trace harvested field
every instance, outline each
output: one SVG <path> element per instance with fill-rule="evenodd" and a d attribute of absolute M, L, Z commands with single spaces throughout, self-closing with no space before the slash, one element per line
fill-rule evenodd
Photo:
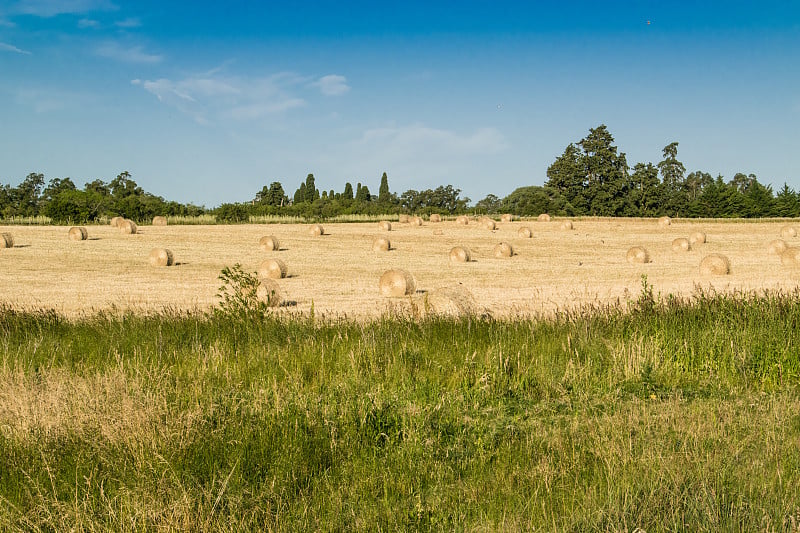
<path fill-rule="evenodd" d="M 392 253 L 375 255 L 370 245 L 380 232 L 374 223 L 326 224 L 324 236 L 311 237 L 308 225 L 160 226 L 142 227 L 136 235 L 124 235 L 112 226 L 90 226 L 90 239 L 77 248 L 64 238 L 68 227 L 0 226 L 0 233 L 13 231 L 15 247 L 0 251 L 0 303 L 22 308 L 52 308 L 69 316 L 105 310 L 207 309 L 216 303 L 220 269 L 240 262 L 246 271 L 255 272 L 266 255 L 252 245 L 266 233 L 274 233 L 282 242 L 281 259 L 292 266 L 292 277 L 277 281 L 287 303 L 279 312 L 308 312 L 313 302 L 315 312 L 329 315 L 372 316 L 394 309 L 411 309 L 410 298 L 389 301 L 378 293 L 378 280 L 384 271 L 395 268 L 407 269 L 417 280 L 417 296 L 444 285 L 461 283 L 473 296 L 478 307 L 498 316 L 552 312 L 591 303 L 603 304 L 637 298 L 644 275 L 657 293 L 691 295 L 697 286 L 718 291 L 788 290 L 798 286 L 800 272 L 782 266 L 778 256 L 752 252 L 775 238 L 787 221 L 751 222 L 673 220 L 669 227 L 660 226 L 651 219 L 585 219 L 571 232 L 560 231 L 559 224 L 537 224 L 535 238 L 520 238 L 517 231 L 531 221 L 506 222 L 491 234 L 478 224 L 462 225 L 450 220 L 439 223 L 442 235 L 431 241 L 430 234 L 408 225 L 392 227 Z M 717 279 L 700 276 L 697 268 L 702 257 L 711 253 L 725 254 L 734 266 L 731 274 Z M 168 247 L 179 261 L 169 269 L 153 269 L 142 259 L 153 247 Z M 710 238 L 702 247 L 679 255 L 672 252 L 672 240 L 702 230 Z M 631 264 L 626 261 L 626 251 L 633 245 L 645 246 L 651 255 L 649 264 Z M 448 252 L 459 244 L 471 248 L 473 262 L 451 265 Z M 516 254 L 513 261 L 495 259 L 491 252 L 499 240 L 512 244 Z"/>

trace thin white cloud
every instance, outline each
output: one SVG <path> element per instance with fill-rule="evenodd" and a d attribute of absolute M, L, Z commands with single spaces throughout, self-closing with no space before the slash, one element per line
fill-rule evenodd
<path fill-rule="evenodd" d="M 331 74 L 322 77 L 318 80 L 312 83 L 311 85 L 317 87 L 323 95 L 330 96 L 336 96 L 344 94 L 350 90 L 350 86 L 345 82 L 347 81 L 345 77 L 340 75 Z"/>
<path fill-rule="evenodd" d="M 131 63 L 152 64 L 161 62 L 164 59 L 162 55 L 146 53 L 142 46 L 125 47 L 115 42 L 109 42 L 99 46 L 95 49 L 95 53 L 99 56 L 123 62 Z"/>
<path fill-rule="evenodd" d="M 63 14 L 74 14 L 85 13 L 95 11 L 107 11 L 117 9 L 117 6 L 108 0 L 20 0 L 10 8 L 10 12 L 30 15 L 42 17 L 51 17 Z"/>
<path fill-rule="evenodd" d="M 100 25 L 99 21 L 85 18 L 79 20 L 77 24 L 78 28 L 83 29 L 94 28 L 98 28 Z"/>
<path fill-rule="evenodd" d="M 0 51 L 10 52 L 27 55 L 31 55 L 31 52 L 26 50 L 21 49 L 13 45 L 6 43 L 0 42 Z"/>
<path fill-rule="evenodd" d="M 27 87 L 17 90 L 16 95 L 16 102 L 22 106 L 32 109 L 36 114 L 41 114 L 59 110 L 67 106 L 71 102 L 75 102 L 77 95 L 56 90 Z"/>
<path fill-rule="evenodd" d="M 404 127 L 388 127 L 371 129 L 364 132 L 359 142 L 360 145 L 398 154 L 411 156 L 415 153 L 420 154 L 435 154 L 440 153 L 448 155 L 490 154 L 495 154 L 508 148 L 503 135 L 497 130 L 493 128 L 481 128 L 468 135 L 459 134 L 453 131 L 433 128 L 418 124 Z"/>
<path fill-rule="evenodd" d="M 336 152 L 328 155 L 328 164 L 337 166 L 350 174 L 357 175 L 376 169 L 383 169 L 389 171 L 401 188 L 410 187 L 422 180 L 432 183 L 459 183 L 459 175 L 472 173 L 479 167 L 508 149 L 507 140 L 499 130 L 488 127 L 475 129 L 467 132 L 431 127 L 421 123 L 401 126 L 391 125 L 367 130 L 358 138 L 338 147 Z"/>
<path fill-rule="evenodd" d="M 234 120 L 241 121 L 256 120 L 305 106 L 307 101 L 291 93 L 300 81 L 296 75 L 281 73 L 265 77 L 253 78 L 224 75 L 218 68 L 200 75 L 177 80 L 162 78 L 154 80 L 134 79 L 131 83 L 138 86 L 157 97 L 159 101 L 176 108 L 200 123 L 224 120 Z"/>
<path fill-rule="evenodd" d="M 137 17 L 130 17 L 123 20 L 115 22 L 115 26 L 122 28 L 136 28 L 141 26 L 141 20 Z"/>

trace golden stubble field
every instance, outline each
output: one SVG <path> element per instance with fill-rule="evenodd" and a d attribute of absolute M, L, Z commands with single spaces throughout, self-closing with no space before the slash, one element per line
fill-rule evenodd
<path fill-rule="evenodd" d="M 378 290 L 378 278 L 389 267 L 409 270 L 417 280 L 417 302 L 427 291 L 458 285 L 470 291 L 478 307 L 498 316 L 551 312 L 591 303 L 600 304 L 635 299 L 641 289 L 642 273 L 658 294 L 690 295 L 698 286 L 719 291 L 793 290 L 798 284 L 798 273 L 767 252 L 767 244 L 780 236 L 786 221 L 749 222 L 676 220 L 665 228 L 652 219 L 577 219 L 572 230 L 561 230 L 559 219 L 548 222 L 530 221 L 501 222 L 493 232 L 472 221 L 465 227 L 450 221 L 415 226 L 393 222 L 391 232 L 380 231 L 377 223 L 324 224 L 326 236 L 309 236 L 308 225 L 297 224 L 140 227 L 137 235 L 124 235 L 111 226 L 88 226 L 89 240 L 69 241 L 67 227 L 0 226 L 0 232 L 11 232 L 16 246 L 0 250 L 0 303 L 19 308 L 50 308 L 71 317 L 111 309 L 151 312 L 163 309 L 206 310 L 216 303 L 221 268 L 239 263 L 252 273 L 265 258 L 278 257 L 288 265 L 289 277 L 278 281 L 288 304 L 276 312 L 308 312 L 313 307 L 316 313 L 330 316 L 371 317 L 395 309 L 410 309 L 411 298 L 385 299 Z M 732 272 L 725 276 L 700 275 L 699 262 L 708 253 L 723 253 L 731 260 Z M 705 231 L 708 241 L 687 252 L 672 251 L 672 239 L 689 236 L 692 231 Z M 150 267 L 147 256 L 153 247 L 166 247 L 173 251 L 177 265 L 164 268 Z M 628 264 L 626 250 L 635 245 L 647 247 L 652 259 L 648 264 Z M 457 244 L 470 247 L 474 260 L 468 263 L 450 263 L 448 253 Z M 258 246 L 260 236 L 275 235 L 281 242 L 281 251 L 263 252 Z M 502 240 L 513 245 L 516 255 L 506 259 L 493 258 L 492 248 Z M 372 241 L 379 236 L 389 237 L 393 249 L 388 252 L 372 252 Z M 531 227 L 533 238 L 520 238 L 516 231 L 523 226 Z M 790 245 L 800 245 L 800 237 L 783 239 Z"/>

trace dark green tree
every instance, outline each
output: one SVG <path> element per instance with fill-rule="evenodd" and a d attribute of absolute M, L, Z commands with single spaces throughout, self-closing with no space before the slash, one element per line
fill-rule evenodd
<path fill-rule="evenodd" d="M 287 198 L 280 182 L 274 181 L 268 186 L 270 187 L 265 186 L 256 194 L 255 201 L 261 205 L 274 206 L 284 206 L 287 202 Z"/>
<path fill-rule="evenodd" d="M 41 196 L 45 181 L 43 173 L 30 173 L 14 191 L 17 214 L 23 216 L 36 216 L 38 213 Z"/>
<path fill-rule="evenodd" d="M 379 205 L 386 207 L 392 203 L 392 196 L 389 188 L 388 181 L 388 177 L 385 171 L 382 175 L 380 184 L 379 188 L 378 201 Z"/>
<path fill-rule="evenodd" d="M 306 201 L 306 188 L 305 183 L 301 182 L 300 186 L 294 194 L 293 198 L 293 202 L 295 205 L 303 203 Z"/>
<path fill-rule="evenodd" d="M 800 216 L 800 200 L 796 192 L 785 183 L 783 186 L 777 193 L 775 199 L 775 215 L 782 217 L 795 217 Z"/>
<path fill-rule="evenodd" d="M 677 159 L 678 142 L 673 142 L 663 148 L 662 152 L 663 156 L 663 160 L 657 164 L 662 177 L 664 192 L 664 212 L 672 216 L 679 216 L 686 213 L 688 207 L 689 199 L 685 192 L 685 168 L 682 162 Z"/>
<path fill-rule="evenodd" d="M 347 182 L 345 185 L 344 190 L 342 194 L 342 196 L 344 200 L 352 200 L 354 199 L 354 195 L 353 188 L 351 184 L 352 183 Z"/>
<path fill-rule="evenodd" d="M 366 203 L 371 200 L 371 196 L 368 188 L 366 185 L 362 186 L 359 182 L 357 185 L 357 190 L 355 198 L 356 201 Z"/>
<path fill-rule="evenodd" d="M 581 164 L 582 152 L 571 142 L 565 150 L 547 170 L 547 177 L 546 186 L 559 192 L 576 210 L 578 214 L 588 213 L 589 205 L 585 195 L 585 184 L 586 176 Z"/>
<path fill-rule="evenodd" d="M 651 163 L 639 163 L 635 165 L 633 173 L 631 176 L 631 201 L 635 211 L 633 214 L 644 217 L 650 217 L 658 215 L 662 213 L 664 197 L 662 185 L 658 176 L 658 169 Z"/>
<path fill-rule="evenodd" d="M 588 136 L 580 141 L 579 145 L 583 151 L 583 155 L 579 160 L 586 177 L 585 194 L 589 204 L 589 214 L 604 216 L 620 216 L 630 210 L 629 203 L 630 181 L 628 175 L 628 169 L 625 153 L 617 153 L 617 147 L 613 145 L 614 138 L 603 124 L 591 130 Z"/>
<path fill-rule="evenodd" d="M 305 194 L 304 198 L 306 202 L 311 203 L 320 197 L 320 193 L 315 186 L 315 179 L 313 174 L 308 174 L 305 183 Z"/>

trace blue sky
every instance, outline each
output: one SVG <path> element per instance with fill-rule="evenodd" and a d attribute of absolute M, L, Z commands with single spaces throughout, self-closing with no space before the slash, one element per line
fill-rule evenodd
<path fill-rule="evenodd" d="M 763 183 L 800 189 L 800 3 L 787 1 L 728 1 L 529 2 L 524 4 L 468 0 L 431 4 L 411 0 L 387 7 L 378 2 L 174 2 L 103 0 L 0 0 L 0 182 L 16 184 L 30 172 L 73 179 L 79 185 L 96 178 L 108 181 L 126 169 L 144 189 L 172 200 L 215 206 L 222 202 L 250 200 L 261 187 L 278 179 L 290 196 L 309 172 L 315 174 L 319 188 L 342 190 L 346 181 L 364 183 L 375 193 L 384 170 L 394 192 L 452 184 L 475 202 L 490 192 L 502 197 L 519 186 L 544 184 L 547 168 L 570 142 L 578 141 L 599 124 L 606 124 L 630 164 L 660 160 L 663 146 L 678 140 L 680 157 L 689 171 L 701 170 L 731 178 L 735 172 L 755 173 Z"/>

